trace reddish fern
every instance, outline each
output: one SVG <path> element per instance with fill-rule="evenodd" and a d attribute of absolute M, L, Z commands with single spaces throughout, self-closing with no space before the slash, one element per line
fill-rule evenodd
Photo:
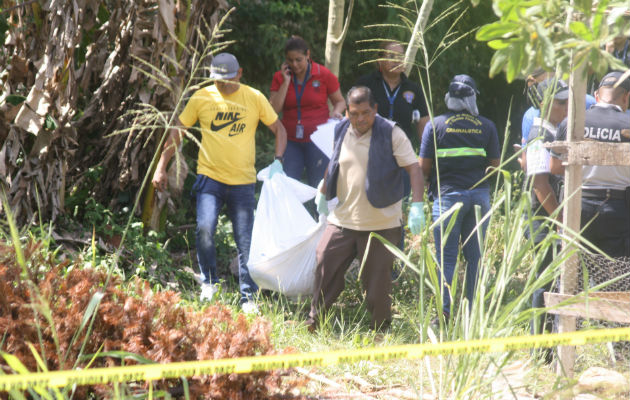
<path fill-rule="evenodd" d="M 1 350 L 14 355 L 31 371 L 38 371 L 37 364 L 28 346 L 32 344 L 45 361 L 49 370 L 69 369 L 86 365 L 86 361 L 77 361 L 85 338 L 85 331 L 73 342 L 91 298 L 98 290 L 104 294 L 82 355 L 119 350 L 135 353 L 159 363 L 252 356 L 259 354 L 276 354 L 269 337 L 271 325 L 261 317 L 250 322 L 242 315 L 233 316 L 231 310 L 223 306 L 213 305 L 201 311 L 183 305 L 178 294 L 171 291 L 153 293 L 147 282 L 135 280 L 131 292 L 122 290 L 120 278 L 112 277 L 106 286 L 107 276 L 105 272 L 91 269 L 68 268 L 67 263 L 58 264 L 51 258 L 45 259 L 36 243 L 30 243 L 25 251 L 30 267 L 29 277 L 23 277 L 12 247 L 0 243 L 0 330 L 5 336 Z M 282 374 L 278 372 L 259 372 L 248 374 L 215 375 L 188 379 L 192 398 L 253 399 L 269 398 L 280 392 Z M 107 386 L 81 387 L 77 398 L 87 397 L 89 392 L 105 397 L 111 389 Z M 112 357 L 99 357 L 91 368 L 120 365 L 120 360 Z M 157 389 L 174 390 L 182 383 L 178 380 L 165 380 L 153 383 Z M 46 308 L 50 310 L 53 322 L 52 326 L 44 315 Z M 12 372 L 3 360 L 0 364 L 6 374 Z M 133 363 L 126 359 L 125 366 Z M 285 384 L 284 390 L 292 389 Z"/>

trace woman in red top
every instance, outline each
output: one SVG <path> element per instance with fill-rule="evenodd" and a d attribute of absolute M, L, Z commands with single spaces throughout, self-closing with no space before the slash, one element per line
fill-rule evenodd
<path fill-rule="evenodd" d="M 324 66 L 311 61 L 309 47 L 305 40 L 298 36 L 293 36 L 285 43 L 285 56 L 286 60 L 274 75 L 270 91 L 270 102 L 276 112 L 282 112 L 282 122 L 286 129 L 288 137 L 288 142 L 283 161 L 284 170 L 288 176 L 300 180 L 305 167 L 309 185 L 316 186 L 323 177 L 326 168 L 329 160 L 326 156 L 310 139 L 310 135 L 316 130 L 317 126 L 326 122 L 330 117 L 341 119 L 346 106 L 345 101 L 340 91 L 337 77 Z M 331 112 L 328 107 L 328 99 L 334 105 Z"/>

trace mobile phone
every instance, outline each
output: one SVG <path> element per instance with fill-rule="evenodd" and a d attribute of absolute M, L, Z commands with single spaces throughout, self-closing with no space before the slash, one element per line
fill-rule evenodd
<path fill-rule="evenodd" d="M 289 72 L 287 73 L 292 74 L 292 71 L 289 66 L 285 61 L 282 65 L 282 68 L 284 73 Z"/>

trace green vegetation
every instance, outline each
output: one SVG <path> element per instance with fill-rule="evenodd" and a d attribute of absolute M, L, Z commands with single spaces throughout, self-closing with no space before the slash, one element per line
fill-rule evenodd
<path fill-rule="evenodd" d="M 304 323 L 309 306 L 309 299 L 294 301 L 275 293 L 263 293 L 258 300 L 265 321 L 238 316 L 238 287 L 228 268 L 235 254 L 230 225 L 225 216 L 220 219 L 216 237 L 219 274 L 225 280 L 217 301 L 226 307 L 200 305 L 195 277 L 194 208 L 190 196 L 192 173 L 184 181 L 183 189 L 159 232 L 150 230 L 138 215 L 141 196 L 167 129 L 173 125 L 173 109 L 181 108 L 188 90 L 203 84 L 203 56 L 227 47 L 240 57 L 246 82 L 267 91 L 273 73 L 281 62 L 284 39 L 291 34 L 299 34 L 312 44 L 314 59 L 322 62 L 327 0 L 293 2 L 269 1 L 229 1 L 238 8 L 223 22 L 228 30 L 199 30 L 186 52 L 176 42 L 177 61 L 160 54 L 154 58 L 132 58 L 135 91 L 123 111 L 115 108 L 126 97 L 108 99 L 106 112 L 94 113 L 86 96 L 76 102 L 75 126 L 81 147 L 61 198 L 64 214 L 49 222 L 50 211 L 30 209 L 18 201 L 19 209 L 3 204 L 5 218 L 0 224 L 0 272 L 14 271 L 5 281 L 6 290 L 20 288 L 24 308 L 32 312 L 21 322 L 33 339 L 21 348 L 29 363 L 7 353 L 7 334 L 0 343 L 6 373 L 63 368 L 88 368 L 91 359 L 112 364 L 170 360 L 151 356 L 145 349 L 127 348 L 122 354 L 104 346 L 107 336 L 97 329 L 109 310 L 120 310 L 122 298 L 136 307 L 149 309 L 143 320 L 148 333 L 157 326 L 174 334 L 160 336 L 163 347 L 175 352 L 204 316 L 219 322 L 204 324 L 213 334 L 196 336 L 200 343 L 258 327 L 268 335 L 260 338 L 261 347 L 227 354 L 247 355 L 286 348 L 314 351 L 480 338 L 493 338 L 528 334 L 529 320 L 538 312 L 528 309 L 532 292 L 557 277 L 567 253 L 559 252 L 548 270 L 536 279 L 542 251 L 563 236 L 552 233 L 537 249 L 524 233 L 528 226 L 529 196 L 521 190 L 522 178 L 508 149 L 518 132 L 510 129 L 510 119 L 519 119 L 524 105 L 520 84 L 506 84 L 502 77 L 489 78 L 488 74 L 505 70 L 510 81 L 536 62 L 549 60 L 551 48 L 542 45 L 533 55 L 525 51 L 534 31 L 555 40 L 542 18 L 553 14 L 543 7 L 528 20 L 516 20 L 506 11 L 496 23 L 492 11 L 505 9 L 484 1 L 471 8 L 467 1 L 446 0 L 437 2 L 412 78 L 419 79 L 432 101 L 431 116 L 441 113 L 444 88 L 455 73 L 472 73 L 481 89 L 480 112 L 496 121 L 504 140 L 503 164 L 493 177 L 494 189 L 490 227 L 485 237 L 477 292 L 471 310 L 461 294 L 463 263 L 453 283 L 454 318 L 431 324 L 442 299 L 430 225 L 417 237 L 407 237 L 407 254 L 397 254 L 403 270 L 393 290 L 394 322 L 386 334 L 371 332 L 356 269 L 348 272 L 346 289 L 315 334 L 308 333 Z M 538 355 L 523 351 L 504 354 L 475 354 L 383 363 L 363 362 L 313 371 L 341 383 L 336 389 L 314 380 L 305 385 L 299 371 L 284 377 L 271 374 L 275 385 L 283 379 L 285 392 L 294 387 L 306 395 L 335 391 L 404 389 L 411 398 L 510 398 L 521 392 L 533 396 L 567 396 L 576 382 L 554 374 Z M 370 70 L 378 39 L 393 38 L 405 41 L 417 11 L 418 2 L 404 1 L 382 7 L 382 1 L 370 0 L 355 8 L 354 24 L 345 43 L 340 79 L 343 91 L 350 87 L 359 75 Z M 178 380 L 147 385 L 127 384 L 90 389 L 28 390 L 27 398 L 165 398 L 194 396 L 193 383 Z M 96 37 L 107 37 L 100 29 L 121 13 L 109 1 L 92 8 L 98 18 L 78 43 L 77 68 L 93 56 L 88 50 Z M 578 373 L 592 365 L 605 366 L 629 375 L 627 363 L 611 363 L 609 346 L 581 346 L 577 364 Z M 89 282 L 71 302 L 47 287 L 55 296 L 44 296 L 40 284 L 48 280 L 62 285 L 77 273 Z M 273 157 L 272 136 L 265 130 L 258 133 L 256 168 L 268 165 Z M 15 166 L 26 166 L 34 139 L 29 132 L 13 133 L 22 147 L 13 150 Z M 520 41 L 509 61 L 472 36 L 483 23 L 491 24 L 477 33 L 478 39 L 490 40 L 494 49 Z M 183 156 L 193 172 L 198 132 L 192 131 L 185 141 Z M 25 76 L 5 100 L 14 107 L 26 101 Z M 61 335 L 53 317 L 68 307 L 75 321 Z M 225 386 L 226 393 L 212 394 L 217 398 L 244 391 L 227 377 L 213 377 Z M 53 110 L 42 126 L 58 135 L 64 127 Z M 6 17 L 0 7 L 0 40 L 18 18 Z M 588 58 L 598 55 L 595 44 L 610 33 L 601 32 L 589 39 Z M 178 34 L 194 25 L 189 17 L 202 26 L 197 14 L 178 21 Z M 87 85 L 76 90 L 84 95 L 103 88 L 86 77 Z M 561 2 L 505 1 L 493 3 L 557 5 Z M 43 23 L 39 15 L 26 18 L 32 31 Z M 157 11 L 151 8 L 140 13 L 145 25 Z M 21 211 L 22 222 L 20 226 L 13 221 L 12 211 Z M 31 198 L 48 194 L 34 185 Z M 87 109 L 96 123 L 87 123 L 82 118 Z M 101 149 L 111 146 L 111 153 L 121 152 L 120 160 Z M 606 394 L 610 398 L 627 398 L 628 393 Z M 113 49 L 116 35 L 103 40 Z M 248 376 L 239 381 L 267 384 Z M 511 374 L 514 365 L 521 365 L 522 374 Z M 171 313 L 179 318 L 159 325 Z M 110 111 L 115 121 L 99 119 Z M 598 321 L 586 321 L 584 326 L 598 327 Z M 509 384 L 495 384 L 509 375 Z M 120 83 L 112 93 L 128 88 Z M 570 28 L 577 34 L 582 32 L 576 24 Z M 140 39 L 151 49 L 150 38 Z M 178 72 L 182 79 L 170 85 Z M 119 66 L 126 69 L 123 55 Z M 24 398 L 21 392 L 10 396 Z"/>
<path fill-rule="evenodd" d="M 304 323 L 309 306 L 308 299 L 292 301 L 281 295 L 264 292 L 258 299 L 264 319 L 270 321 L 270 339 L 275 349 L 293 348 L 299 351 L 320 351 L 427 342 L 526 335 L 533 312 L 528 306 L 531 293 L 559 274 L 559 266 L 567 255 L 559 253 L 548 270 L 537 280 L 534 274 L 542 258 L 534 255 L 533 243 L 523 237 L 529 223 L 521 217 L 529 208 L 529 196 L 511 191 L 518 186 L 520 174 L 503 173 L 501 177 L 501 188 L 495 191 L 490 227 L 486 236 L 477 293 L 470 313 L 460 288 L 463 264 L 453 285 L 454 305 L 459 312 L 449 321 L 439 320 L 439 327 L 430 324 L 441 299 L 430 226 L 417 238 L 408 237 L 409 249 L 408 254 L 399 254 L 403 270 L 394 287 L 393 296 L 394 319 L 390 330 L 383 335 L 370 330 L 356 269 L 349 271 L 346 280 L 346 289 L 337 303 L 325 317 L 321 328 L 314 335 L 308 332 Z M 353 377 L 341 381 L 341 387 L 333 389 L 316 381 L 297 388 L 304 394 L 320 394 L 326 391 L 344 392 L 362 389 L 357 382 L 367 382 L 385 393 L 389 390 L 404 390 L 408 393 L 434 395 L 438 398 L 497 398 L 497 391 L 549 396 L 569 392 L 576 382 L 562 377 L 555 378 L 551 367 L 526 351 L 508 353 L 434 357 L 416 361 L 397 360 L 385 363 L 363 362 L 314 370 L 316 374 L 338 381 L 342 377 Z M 48 264 L 68 258 L 67 249 L 57 247 L 41 226 L 36 233 L 14 231 L 14 237 L 4 231 L 2 241 L 13 242 L 16 249 L 23 249 L 25 273 L 33 283 L 43 280 L 71 280 L 71 271 L 90 271 L 96 264 L 96 271 L 111 271 L 112 265 L 117 265 L 114 276 L 125 275 L 125 268 L 138 268 L 142 261 L 113 264 L 113 259 L 104 248 L 96 247 L 97 237 L 73 257 L 74 263 Z M 192 281 L 192 273 L 165 259 L 170 254 L 162 236 L 155 236 L 155 243 L 162 243 L 160 251 L 144 251 L 142 262 L 155 264 L 156 270 L 149 278 L 166 288 L 174 275 Z M 623 363 L 611 364 L 609 348 L 593 345 L 578 349 L 577 373 L 593 365 L 609 367 L 628 375 L 627 365 Z M 100 291 L 92 294 L 92 300 L 73 306 L 87 323 L 76 334 L 76 341 L 98 341 L 89 322 L 97 315 L 106 317 L 112 306 L 94 308 L 100 300 Z M 217 301 L 238 313 L 238 290 L 236 281 L 227 277 Z M 122 385 L 114 385 L 108 395 L 117 398 L 152 398 L 159 388 L 153 387 L 153 393 Z M 147 287 L 139 281 L 126 283 L 115 277 L 118 296 L 147 297 Z M 177 287 L 193 310 L 208 310 L 197 301 L 195 283 Z M 56 309 L 50 301 L 58 297 L 41 296 L 33 300 L 41 310 Z M 104 207 L 94 207 L 95 214 L 102 214 L 113 224 L 111 232 L 123 229 Z M 129 238 L 122 255 L 144 245 Z M 36 342 L 34 348 L 46 364 L 55 359 L 50 353 L 39 351 Z M 507 383 L 497 385 L 504 375 L 512 374 L 515 364 L 521 368 Z M 37 390 L 31 395 L 37 397 L 58 397 L 52 392 Z M 544 248 L 552 246 L 558 235 L 551 235 L 540 246 Z M 106 352 L 102 357 L 116 363 L 119 359 Z M 171 299 L 173 295 L 166 292 L 155 298 Z M 125 357 L 127 363 L 137 360 L 130 352 Z M 597 328 L 598 321 L 588 321 L 588 328 Z M 62 397 L 72 397 L 70 392 L 62 391 Z M 107 282 L 103 281 L 98 287 L 107 288 Z M 98 388 L 98 397 L 106 393 Z M 608 398 L 620 398 L 624 392 Z M 8 364 L 15 368 L 17 360 Z M 6 256 L 0 264 L 9 262 Z M 49 263 L 39 264 L 46 258 Z M 162 390 L 163 396 L 171 396 Z"/>
<path fill-rule="evenodd" d="M 510 0 L 500 0 L 495 2 L 495 12 L 500 20 L 481 27 L 477 32 L 477 40 L 488 41 L 488 45 L 496 51 L 492 58 L 490 75 L 493 76 L 504 70 L 508 82 L 540 66 L 548 70 L 558 70 L 563 73 L 570 73 L 573 54 L 573 65 L 587 64 L 591 72 L 601 77 L 610 69 L 625 69 L 624 64 L 604 49 L 604 45 L 618 35 L 622 35 L 627 28 L 623 15 L 627 8 L 627 3 L 612 1 L 598 1 L 586 0 L 571 2 L 564 0 L 536 0 L 532 1 Z M 574 19 L 567 23 L 567 10 L 573 6 Z"/>

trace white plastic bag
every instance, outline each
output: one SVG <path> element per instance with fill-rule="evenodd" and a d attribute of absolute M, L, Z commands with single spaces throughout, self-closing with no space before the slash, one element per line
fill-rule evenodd
<path fill-rule="evenodd" d="M 325 218 L 318 222 L 314 221 L 302 203 L 311 200 L 315 195 L 316 189 L 290 178 L 283 174 L 277 174 L 269 180 L 266 169 L 258 173 L 258 178 L 264 181 L 257 207 L 253 228 L 248 267 L 252 278 L 260 288 L 278 291 L 290 297 L 312 294 L 315 276 L 316 258 L 316 248 L 325 228 Z"/>

